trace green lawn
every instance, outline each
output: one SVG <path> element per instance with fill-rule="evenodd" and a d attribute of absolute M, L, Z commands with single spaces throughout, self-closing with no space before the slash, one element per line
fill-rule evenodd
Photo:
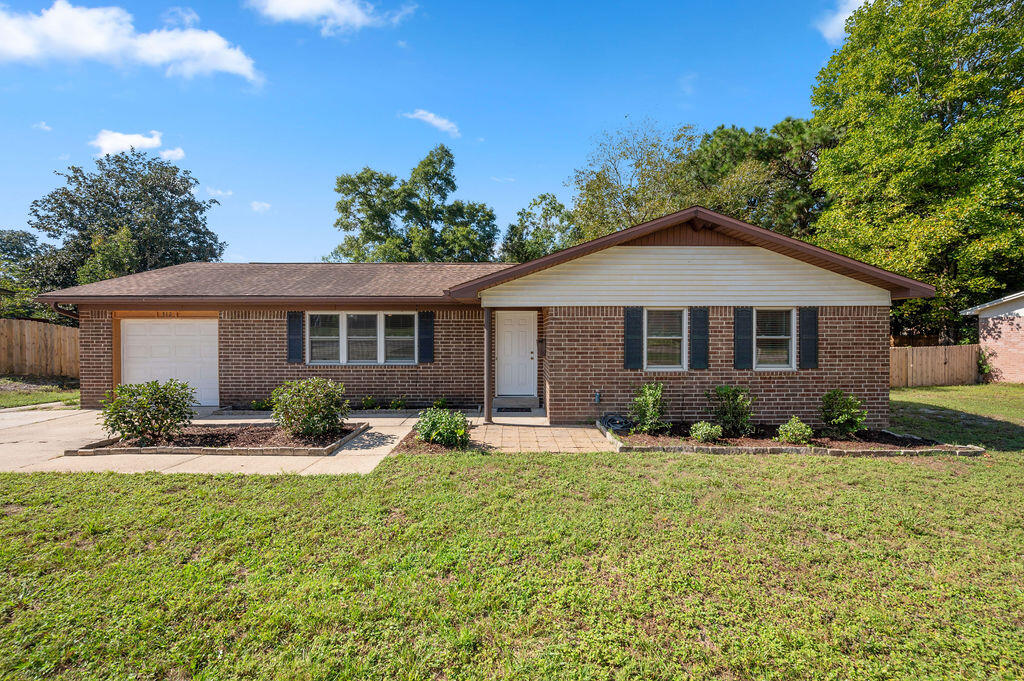
<path fill-rule="evenodd" d="M 0 408 L 16 407 L 53 402 L 61 402 L 77 404 L 79 397 L 79 389 L 70 389 L 73 385 L 77 385 L 77 381 L 70 379 L 57 379 L 11 376 L 1 376 L 0 381 Z"/>
<path fill-rule="evenodd" d="M 983 458 L 846 459 L 802 456 L 727 456 L 609 453 L 578 455 L 405 455 L 388 459 L 369 477 L 222 477 L 97 474 L 0 475 L 0 678 L 309 679 L 373 678 L 830 679 L 1014 678 L 1024 675 L 1024 472 L 1020 451 L 1000 451 Z M 986 388 L 901 391 L 895 396 L 902 431 L 910 422 L 958 432 L 966 442 L 1024 443 L 1019 415 L 1024 393 L 1011 393 L 1018 406 L 990 406 Z"/>

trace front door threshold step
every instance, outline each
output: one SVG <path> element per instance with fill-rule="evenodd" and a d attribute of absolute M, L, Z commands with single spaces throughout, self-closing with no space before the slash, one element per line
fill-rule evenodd
<path fill-rule="evenodd" d="M 505 408 L 522 408 L 535 409 L 539 408 L 539 398 L 535 396 L 498 396 L 493 399 L 492 405 L 494 409 Z"/>

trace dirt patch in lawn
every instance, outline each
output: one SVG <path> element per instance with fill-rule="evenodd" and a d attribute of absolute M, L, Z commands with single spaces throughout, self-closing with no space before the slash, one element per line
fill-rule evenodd
<path fill-rule="evenodd" d="M 725 437 L 710 443 L 701 443 L 689 437 L 689 424 L 673 424 L 672 428 L 666 433 L 656 435 L 640 434 L 616 434 L 628 445 L 649 447 L 710 444 L 724 446 L 747 447 L 770 447 L 791 446 L 773 439 L 778 429 L 770 426 L 758 426 L 752 435 L 744 437 Z M 813 437 L 807 445 L 795 445 L 847 450 L 885 450 L 946 449 L 952 451 L 956 449 L 952 446 L 926 439 L 897 435 L 893 433 L 879 430 L 864 430 L 857 433 L 856 437 L 848 439 L 840 439 L 818 436 Z"/>
<path fill-rule="evenodd" d="M 133 448 L 143 446 L 208 447 L 324 447 L 345 437 L 358 428 L 360 424 L 353 424 L 333 433 L 316 437 L 301 438 L 292 435 L 277 426 L 252 425 L 232 426 L 190 426 L 172 438 L 144 445 L 138 439 L 120 441 L 106 446 L 110 448 Z"/>
<path fill-rule="evenodd" d="M 424 442 L 417 439 L 415 429 L 406 435 L 399 443 L 392 452 L 392 454 L 442 455 L 466 450 L 448 447 L 440 444 Z"/>
<path fill-rule="evenodd" d="M 76 390 L 80 387 L 78 379 L 58 377 L 43 377 L 9 375 L 0 377 L 0 393 L 15 393 L 49 391 L 65 391 Z"/>

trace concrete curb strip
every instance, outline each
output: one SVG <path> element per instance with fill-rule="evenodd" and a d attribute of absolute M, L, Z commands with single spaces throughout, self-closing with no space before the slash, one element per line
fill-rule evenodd
<path fill-rule="evenodd" d="M 50 410 L 62 407 L 67 407 L 69 410 L 75 407 L 70 406 L 61 401 L 54 402 L 40 403 L 0 409 L 0 413 L 40 410 Z"/>
<path fill-rule="evenodd" d="M 953 450 L 936 448 L 924 449 L 842 449 L 807 446 L 780 446 L 762 447 L 682 444 L 675 446 L 651 446 L 629 445 L 619 438 L 597 421 L 596 426 L 615 447 L 618 452 L 650 452 L 657 451 L 691 453 L 726 454 L 805 454 L 841 457 L 884 457 L 950 455 L 959 456 L 978 456 L 985 453 L 986 449 L 971 445 L 955 445 Z"/>
<path fill-rule="evenodd" d="M 117 442 L 120 438 L 111 438 L 88 444 L 82 448 L 65 450 L 64 456 L 132 455 L 145 454 L 233 455 L 246 456 L 329 456 L 369 428 L 368 423 L 357 423 L 354 430 L 344 437 L 324 447 L 183 447 L 167 446 L 114 448 L 108 446 Z"/>

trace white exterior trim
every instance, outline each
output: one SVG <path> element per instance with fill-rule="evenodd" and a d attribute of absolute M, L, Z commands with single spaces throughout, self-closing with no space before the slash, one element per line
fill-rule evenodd
<path fill-rule="evenodd" d="M 376 366 L 380 365 L 397 366 L 411 366 L 419 363 L 418 355 L 419 337 L 418 320 L 419 316 L 417 312 L 405 310 L 387 310 L 383 311 L 363 310 L 344 311 L 334 310 L 314 310 L 305 312 L 304 327 L 305 364 L 313 366 Z M 347 314 L 377 315 L 377 362 L 363 361 L 347 362 Z M 414 356 L 413 361 L 385 361 L 384 314 L 397 314 L 412 315 L 414 322 L 413 348 Z M 310 315 L 339 315 L 339 361 L 310 360 L 311 335 L 310 330 Z"/>
<path fill-rule="evenodd" d="M 962 310 L 960 314 L 966 316 L 977 315 L 981 317 L 990 317 L 1008 315 L 1013 316 L 1024 315 L 1024 290 L 968 309 Z"/>
<path fill-rule="evenodd" d="M 770 306 L 890 305 L 890 291 L 759 247 L 701 246 L 615 246 L 483 290 L 480 295 L 483 307 L 596 306 L 684 307 L 716 305 L 731 306 Z"/>

